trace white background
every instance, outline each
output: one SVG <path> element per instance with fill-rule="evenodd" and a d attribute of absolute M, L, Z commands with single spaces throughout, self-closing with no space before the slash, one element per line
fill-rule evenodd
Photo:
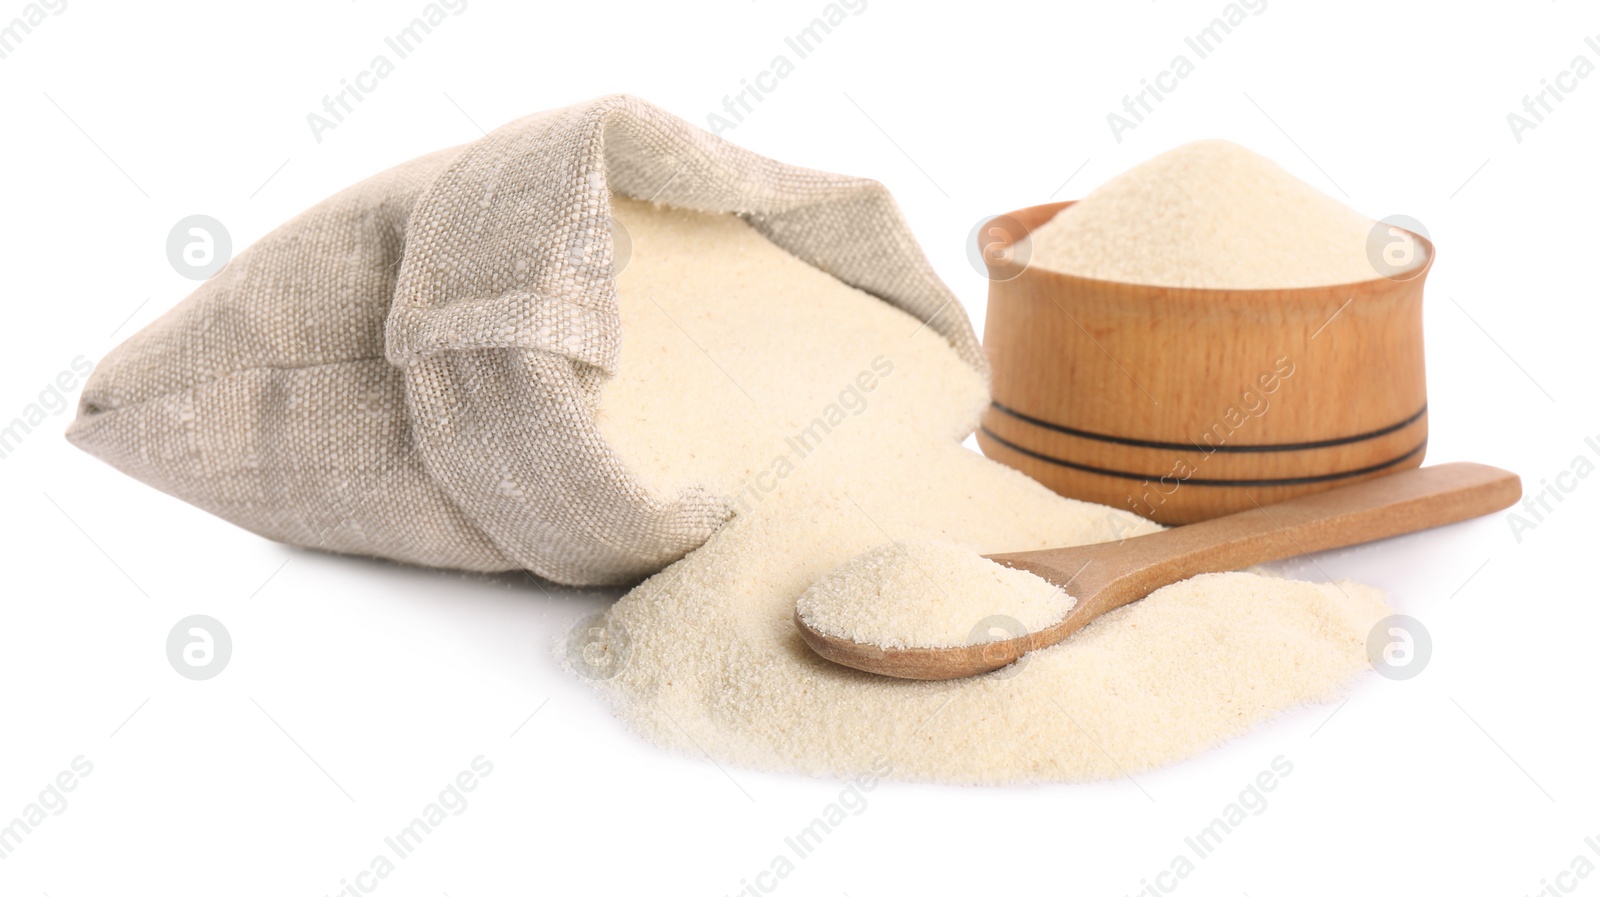
<path fill-rule="evenodd" d="M 313 553 L 267 542 L 133 481 L 63 442 L 71 408 L 51 417 L 1 460 L 0 823 L 10 820 L 80 754 L 94 764 L 68 800 L 0 861 L 3 894 L 332 894 L 478 754 L 495 770 L 375 893 L 470 896 L 533 892 L 734 894 L 840 791 L 840 783 L 755 772 L 662 752 L 630 735 L 557 661 L 552 647 L 572 623 L 615 597 Z M 894 191 L 934 263 L 981 325 L 986 284 L 966 263 L 963 243 L 980 216 L 1081 194 L 1134 163 L 1187 140 L 1218 135 L 1246 144 L 1373 217 L 1404 213 L 1424 222 L 1440 248 L 1426 303 L 1433 462 L 1471 459 L 1513 468 L 1535 492 L 1583 455 L 1600 464 L 1600 405 L 1594 397 L 1600 73 L 1586 79 L 1519 143 L 1505 117 L 1582 54 L 1600 64 L 1600 12 L 1581 3 L 1268 2 L 1119 144 L 1104 119 L 1222 9 L 1224 2 L 921 4 L 868 0 L 726 137 L 787 162 L 881 179 Z M 1344 703 L 1302 709 L 1187 763 L 1105 784 L 998 789 L 885 784 L 777 889 L 782 894 L 866 895 L 996 890 L 1133 895 L 1278 754 L 1294 764 L 1270 800 L 1176 887 L 1181 894 L 1536 893 L 1600 837 L 1600 778 L 1594 760 L 1599 477 L 1587 478 L 1519 541 L 1505 515 L 1286 566 L 1310 578 L 1349 577 L 1385 586 L 1395 607 L 1424 621 L 1435 643 L 1430 665 L 1410 682 L 1364 676 Z M 424 6 L 423 1 L 134 4 L 71 0 L 0 60 L 3 284 L 0 425 L 23 412 L 77 355 L 94 361 L 192 290 L 165 257 L 168 229 L 197 212 L 224 222 L 238 251 L 295 212 L 376 171 L 531 112 L 615 91 L 632 92 L 700 124 L 822 10 L 823 1 L 727 0 L 699 5 L 469 1 L 319 143 L 305 120 Z M 194 612 L 216 616 L 233 634 L 233 660 L 218 678 L 198 683 L 176 675 L 163 650 L 168 629 Z M 1600 895 L 1600 875 L 1560 883 Z M 25 6 L 0 0 L 0 23 Z"/>

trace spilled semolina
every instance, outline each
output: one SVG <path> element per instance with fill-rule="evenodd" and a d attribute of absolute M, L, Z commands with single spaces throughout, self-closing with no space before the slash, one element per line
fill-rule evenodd
<path fill-rule="evenodd" d="M 1199 576 L 1106 616 L 1064 643 L 990 675 L 944 683 L 889 679 L 836 666 L 810 653 L 793 627 L 797 599 L 821 579 L 832 588 L 875 588 L 873 577 L 829 572 L 864 552 L 927 561 L 923 571 L 958 589 L 984 582 L 974 555 L 1079 544 L 1152 531 L 1159 527 L 1124 511 L 1062 498 L 1023 475 L 961 447 L 987 400 L 985 379 L 921 322 L 776 248 L 738 217 L 657 207 L 618 197 L 613 212 L 633 238 L 632 260 L 618 279 L 624 340 L 617 375 L 603 386 L 597 420 L 604 436 L 650 488 L 668 494 L 697 483 L 726 496 L 736 515 L 704 545 L 632 589 L 608 612 L 601 640 L 628 643 L 619 672 L 596 683 L 625 721 L 651 741 L 725 763 L 817 774 L 884 772 L 899 778 L 967 783 L 1092 780 L 1136 772 L 1194 754 L 1298 703 L 1329 698 L 1366 664 L 1364 637 L 1388 610 L 1375 590 L 1354 584 L 1314 584 L 1240 573 Z M 937 640 L 980 622 L 958 618 L 976 605 L 949 594 L 933 600 L 912 635 Z M 1065 598 L 1026 593 L 1011 602 L 1013 615 L 1056 613 Z M 916 612 L 902 602 L 885 610 L 886 621 Z"/>

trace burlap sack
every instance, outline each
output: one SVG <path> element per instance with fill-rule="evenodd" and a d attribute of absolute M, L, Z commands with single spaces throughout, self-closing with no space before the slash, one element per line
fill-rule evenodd
<path fill-rule="evenodd" d="M 738 148 L 631 96 L 612 96 L 514 121 L 474 143 L 418 158 L 332 196 L 255 243 L 168 313 L 107 355 L 87 382 L 69 440 L 140 480 L 268 538 L 309 547 L 475 571 L 523 569 L 565 584 L 613 584 L 647 576 L 701 544 L 732 512 L 726 498 L 695 487 L 667 500 L 653 495 L 627 471 L 593 425 L 599 386 L 617 364 L 620 331 L 608 206 L 611 192 L 688 208 L 739 213 L 778 247 L 925 320 L 976 367 L 985 364 L 968 320 L 926 261 L 885 188 L 875 182 L 787 166 Z"/>

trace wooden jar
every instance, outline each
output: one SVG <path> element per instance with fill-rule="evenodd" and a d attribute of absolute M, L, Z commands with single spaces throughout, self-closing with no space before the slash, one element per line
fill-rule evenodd
<path fill-rule="evenodd" d="M 1423 284 L 1435 250 L 1425 238 L 1413 234 L 1427 257 L 1403 279 L 1376 278 L 1358 283 L 1277 290 L 1221 290 L 1157 287 L 1083 278 L 1029 266 L 1004 271 L 992 267 L 984 341 L 993 372 L 993 403 L 984 415 L 977 439 L 985 455 L 1024 472 L 1062 495 L 1130 510 L 1165 524 L 1190 523 L 1419 466 L 1426 450 L 1427 426 L 1421 307 Z M 979 233 L 987 262 L 1071 203 L 1030 207 L 996 219 Z"/>

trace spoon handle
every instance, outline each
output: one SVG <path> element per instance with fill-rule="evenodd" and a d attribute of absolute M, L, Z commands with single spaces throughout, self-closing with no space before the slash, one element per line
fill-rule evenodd
<path fill-rule="evenodd" d="M 1135 592 L 1128 601 L 1162 585 L 1203 573 L 1227 571 L 1315 551 L 1344 547 L 1469 519 L 1509 507 L 1522 495 L 1518 475 L 1484 464 L 1457 462 L 1410 470 L 1197 523 L 1126 541 L 1114 553 L 1129 582 L 1119 584 Z"/>

